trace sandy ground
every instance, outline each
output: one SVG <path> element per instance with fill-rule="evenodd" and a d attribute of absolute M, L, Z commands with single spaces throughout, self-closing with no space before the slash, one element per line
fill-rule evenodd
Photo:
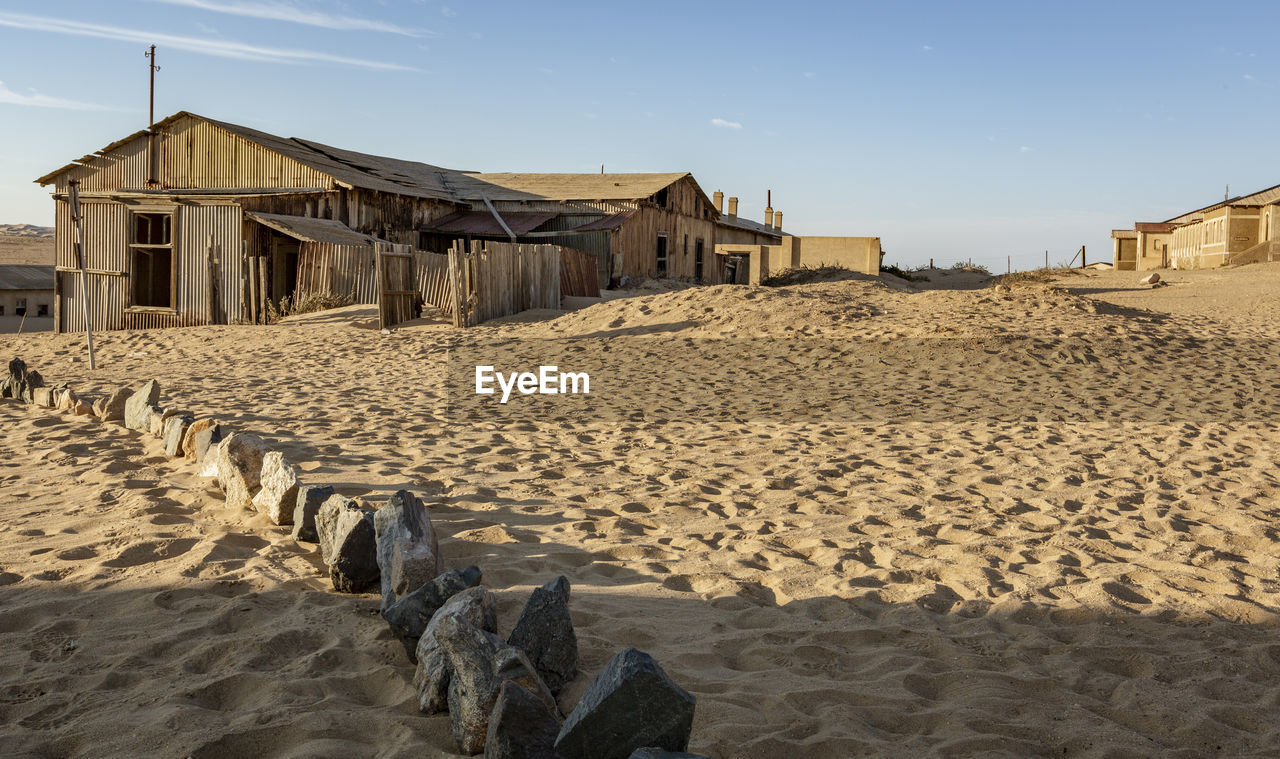
<path fill-rule="evenodd" d="M 1278 531 L 1280 264 L 1168 275 L 1169 287 L 1142 288 L 1133 273 L 1099 273 L 1008 291 L 926 289 L 862 278 L 781 288 L 714 287 L 680 290 L 596 305 L 549 321 L 516 320 L 459 333 L 432 323 L 382 333 L 325 317 L 274 327 L 222 327 L 97 335 L 100 370 L 88 372 L 80 335 L 0 336 L 5 351 L 88 394 L 157 377 L 169 402 L 262 434 L 300 464 L 306 478 L 376 502 L 402 486 L 419 490 L 430 502 L 449 565 L 479 564 L 500 600 L 501 632 L 508 632 L 530 588 L 561 572 L 570 578 L 584 674 L 561 695 L 566 711 L 607 660 L 626 645 L 648 650 L 698 701 L 691 749 L 723 759 L 868 756 L 1271 757 L 1280 738 Z M 259 516 L 227 510 L 219 492 L 146 438 L 77 418 L 0 402 L 0 641 L 0 740 L 6 756 L 453 756 L 447 718 L 418 715 L 409 683 L 413 672 L 375 612 L 376 598 L 328 592 L 315 555 Z M 501 407 L 470 392 L 473 364 L 485 359 L 506 369 L 551 364 L 592 373 L 592 395 L 520 397 Z"/>
<path fill-rule="evenodd" d="M 0 264 L 21 264 L 52 265 L 56 263 L 55 244 L 53 237 L 35 237 L 0 234 Z"/>

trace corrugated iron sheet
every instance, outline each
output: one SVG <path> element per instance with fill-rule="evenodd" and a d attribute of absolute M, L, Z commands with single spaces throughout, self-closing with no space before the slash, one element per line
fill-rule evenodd
<path fill-rule="evenodd" d="M 356 246 L 373 244 L 378 238 L 356 232 L 341 222 L 325 219 L 254 212 L 246 212 L 246 217 L 301 241 L 329 243 L 341 246 Z"/>
<path fill-rule="evenodd" d="M 0 290 L 39 290 L 43 289 L 52 290 L 54 286 L 54 266 L 39 265 L 0 265 Z"/>

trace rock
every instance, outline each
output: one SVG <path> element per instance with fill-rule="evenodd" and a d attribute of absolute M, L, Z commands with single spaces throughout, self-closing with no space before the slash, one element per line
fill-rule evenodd
<path fill-rule="evenodd" d="M 208 417 L 193 420 L 185 432 L 181 447 L 181 454 L 187 461 L 196 462 L 195 439 L 196 435 L 203 430 L 211 428 L 217 424 L 216 420 Z"/>
<path fill-rule="evenodd" d="M 95 404 L 95 410 L 100 420 L 104 422 L 123 422 L 125 413 L 125 407 L 132 394 L 126 389 L 121 389 L 116 391 L 108 397 Z"/>
<path fill-rule="evenodd" d="M 166 454 L 172 457 L 176 457 L 180 455 L 181 444 L 186 432 L 192 421 L 191 417 L 181 416 L 174 416 L 165 421 L 163 440 L 163 446 Z"/>
<path fill-rule="evenodd" d="M 2 378 L 0 378 L 0 398 L 13 398 L 13 382 L 11 377 L 7 374 Z"/>
<path fill-rule="evenodd" d="M 34 405 L 46 408 L 50 408 L 54 407 L 53 392 L 53 388 L 47 387 L 37 387 L 32 392 L 32 401 Z"/>
<path fill-rule="evenodd" d="M 506 644 L 494 634 L 483 630 L 452 614 L 441 620 L 434 634 L 451 667 L 450 681 L 447 700 L 455 742 L 463 754 L 472 755 L 484 750 L 491 715 L 504 681 L 513 681 L 528 690 L 553 713 L 556 708 L 554 699 L 523 652 Z"/>
<path fill-rule="evenodd" d="M 35 400 L 34 395 L 35 391 L 44 387 L 44 382 L 40 372 L 33 370 L 27 370 L 25 377 L 25 382 L 21 397 L 22 400 L 29 404 L 34 404 Z"/>
<path fill-rule="evenodd" d="M 1161 278 L 1158 272 L 1153 272 L 1139 280 L 1140 284 L 1154 285 L 1160 282 Z"/>
<path fill-rule="evenodd" d="M 161 409 L 154 407 L 148 408 L 148 429 L 153 436 L 159 438 L 163 437 L 163 428 L 165 419 L 164 413 Z"/>
<path fill-rule="evenodd" d="M 124 424 L 126 428 L 146 432 L 150 430 L 151 408 L 157 404 L 160 396 L 160 385 L 155 379 L 149 381 L 127 399 L 124 411 Z"/>
<path fill-rule="evenodd" d="M 264 442 L 255 435 L 237 432 L 231 435 L 219 445 L 215 458 L 216 474 L 218 482 L 224 493 L 229 506 L 248 509 L 252 506 L 252 498 L 259 488 L 263 460 L 268 450 Z"/>
<path fill-rule="evenodd" d="M 558 759 L 554 745 L 560 726 L 559 716 L 542 699 L 515 681 L 507 680 L 502 683 L 489 720 L 484 749 L 484 759 Z"/>
<path fill-rule="evenodd" d="M 318 542 L 318 536 L 316 530 L 316 516 L 324 502 L 335 495 L 335 490 L 332 486 L 302 485 L 298 488 L 293 516 L 293 527 L 292 536 L 295 541 Z"/>
<path fill-rule="evenodd" d="M 92 416 L 94 413 L 93 409 L 91 405 L 82 400 L 78 400 L 73 409 L 74 416 Z"/>
<path fill-rule="evenodd" d="M 73 411 L 79 403 L 79 400 L 73 389 L 69 387 L 64 387 L 61 392 L 57 394 L 56 403 L 56 408 L 61 411 Z"/>
<path fill-rule="evenodd" d="M 632 753 L 628 759 L 712 759 L 704 755 L 684 752 L 675 752 L 653 747 L 646 747 L 637 750 Z"/>
<path fill-rule="evenodd" d="M 20 358 L 13 358 L 8 365 L 8 372 L 3 389 L 3 397 L 21 400 L 26 386 L 27 366 Z"/>
<path fill-rule="evenodd" d="M 442 573 L 444 569 L 437 538 L 432 526 L 429 513 L 422 501 L 409 491 L 399 490 L 374 514 L 377 542 L 377 554 L 381 575 L 382 609 L 386 609 L 400 597 L 423 585 Z"/>
<path fill-rule="evenodd" d="M 636 748 L 654 747 L 672 751 L 684 751 L 687 747 L 694 715 L 695 698 L 672 681 L 649 654 L 630 648 L 616 655 L 590 685 L 562 727 L 556 742 L 556 749 L 564 759 L 627 759 Z"/>
<path fill-rule="evenodd" d="M 545 682 L 554 694 L 558 694 L 563 686 L 578 675 L 578 650 L 576 636 L 569 610 L 570 584 L 566 577 L 560 576 L 533 591 L 508 639 L 508 643 L 525 651 Z"/>
<path fill-rule="evenodd" d="M 463 591 L 450 598 L 432 617 L 418 642 L 415 655 L 418 664 L 413 681 L 414 687 L 418 694 L 420 710 L 431 715 L 447 709 L 447 697 L 452 669 L 435 635 L 435 631 L 445 618 L 457 617 L 480 629 L 493 633 L 497 630 L 496 601 L 483 586 L 476 586 Z"/>
<path fill-rule="evenodd" d="M 202 465 L 209 461 L 213 461 L 214 457 L 207 455 L 223 441 L 223 432 L 219 424 L 213 425 L 200 430 L 193 435 L 193 442 L 195 461 Z"/>
<path fill-rule="evenodd" d="M 324 561 L 329 568 L 331 582 L 337 591 L 352 593 L 362 592 L 378 581 L 379 575 L 373 513 L 363 509 L 352 500 L 336 494 L 324 503 L 317 516 L 316 527 Z"/>
<path fill-rule="evenodd" d="M 253 499 L 253 503 L 258 512 L 264 514 L 276 525 L 292 525 L 299 486 L 297 469 L 284 458 L 283 454 L 277 451 L 271 451 L 264 456 L 261 474 L 261 489 Z"/>
<path fill-rule="evenodd" d="M 402 642 L 411 661 L 416 662 L 416 650 L 419 640 L 433 616 L 449 599 L 466 589 L 478 585 L 482 579 L 482 572 L 477 566 L 470 566 L 462 570 L 448 570 L 411 592 L 402 596 L 381 613 L 394 633 Z"/>

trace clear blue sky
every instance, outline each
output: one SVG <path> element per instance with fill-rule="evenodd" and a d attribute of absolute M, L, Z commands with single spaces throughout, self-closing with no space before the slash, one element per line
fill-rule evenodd
<path fill-rule="evenodd" d="M 157 118 L 183 109 L 289 136 L 462 169 L 512 171 L 692 171 L 706 191 L 742 197 L 741 214 L 760 218 L 769 187 L 790 231 L 802 234 L 879 235 L 892 263 L 969 259 L 1003 270 L 1007 255 L 1024 267 L 1068 259 L 1083 243 L 1096 259 L 1110 256 L 1109 230 L 1140 220 L 1161 220 L 1221 198 L 1228 182 L 1233 195 L 1280 183 L 1280 159 L 1270 127 L 1278 122 L 1280 3 L 1242 1 L 1223 11 L 1201 3 L 705 2 L 668 3 L 267 0 L 113 0 L 109 2 L 8 0 L 0 8 L 0 221 L 52 224 L 53 204 L 32 179 L 146 125 L 146 43 L 159 44 Z"/>

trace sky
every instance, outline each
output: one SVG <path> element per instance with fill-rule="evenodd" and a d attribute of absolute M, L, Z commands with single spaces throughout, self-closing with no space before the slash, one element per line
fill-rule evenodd
<path fill-rule="evenodd" d="M 1279 121 L 1280 3 L 1245 1 L 1222 13 L 1200 3 L 1166 2 L 677 2 L 648 3 L 277 0 L 0 0 L 0 223 L 53 224 L 50 192 L 31 180 L 147 126 L 147 44 L 157 44 L 156 119 L 184 110 L 286 136 L 465 170 L 538 172 L 691 171 L 708 195 L 718 189 L 741 198 L 740 215 L 762 220 L 767 189 L 792 234 L 880 236 L 887 263 L 909 266 L 972 260 L 996 271 L 1067 262 L 1084 244 L 1090 260 L 1110 260 L 1110 229 L 1163 220 L 1216 201 L 1280 183 L 1280 161 L 1268 128 Z"/>

